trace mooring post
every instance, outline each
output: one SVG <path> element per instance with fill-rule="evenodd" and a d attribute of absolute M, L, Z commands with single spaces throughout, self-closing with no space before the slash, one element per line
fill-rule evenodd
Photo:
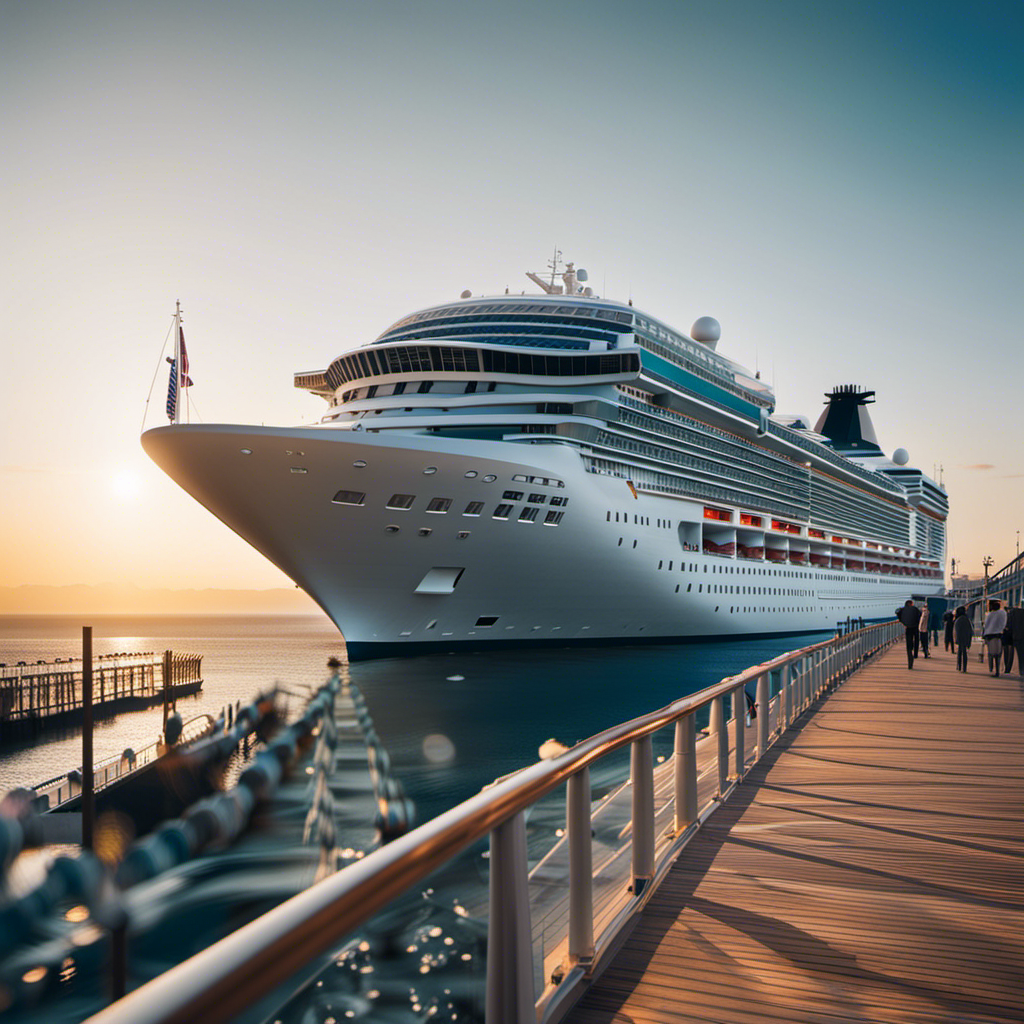
<path fill-rule="evenodd" d="M 163 691 L 163 723 L 164 733 L 166 737 L 166 728 L 169 715 L 170 691 L 171 657 L 171 650 L 165 650 L 163 657 L 162 675 Z"/>
<path fill-rule="evenodd" d="M 82 818 L 82 848 L 91 851 L 93 847 L 93 830 L 95 809 L 94 796 L 93 761 L 93 723 L 92 626 L 84 626 L 82 632 L 83 666 L 83 685 L 82 788 L 81 796 Z"/>

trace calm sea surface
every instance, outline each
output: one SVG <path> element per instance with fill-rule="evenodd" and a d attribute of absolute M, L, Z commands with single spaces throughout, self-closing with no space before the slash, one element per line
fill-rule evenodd
<path fill-rule="evenodd" d="M 493 779 L 536 760 L 538 748 L 549 736 L 569 745 L 615 723 L 656 708 L 776 654 L 813 642 L 811 636 L 699 645 L 581 648 L 449 654 L 358 663 L 349 668 L 350 676 L 365 691 L 371 715 L 422 820 L 475 793 Z M 95 654 L 171 650 L 202 654 L 204 685 L 201 695 L 178 703 L 183 719 L 203 713 L 216 715 L 226 704 L 246 703 L 256 694 L 277 684 L 299 696 L 326 679 L 328 657 L 344 657 L 344 643 L 331 622 L 321 616 L 167 616 L 111 617 L 46 616 L 0 618 L 0 663 L 81 656 L 81 626 L 92 625 Z M 47 733 L 33 740 L 0 748 L 0 791 L 45 780 L 81 763 L 81 732 Z M 162 710 L 158 707 L 98 723 L 94 743 L 96 760 L 153 742 L 161 728 Z M 426 753 L 438 749 L 437 737 L 446 738 L 455 754 L 438 765 Z"/>

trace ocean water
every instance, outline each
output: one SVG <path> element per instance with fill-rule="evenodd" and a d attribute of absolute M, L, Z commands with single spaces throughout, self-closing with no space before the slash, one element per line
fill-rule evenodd
<path fill-rule="evenodd" d="M 616 723 L 657 708 L 777 654 L 814 642 L 820 635 L 733 642 L 679 645 L 454 653 L 356 663 L 346 669 L 365 694 L 377 729 L 423 821 L 475 793 L 492 780 L 535 761 L 540 744 L 552 737 L 568 746 Z M 203 692 L 177 704 L 183 719 L 205 713 L 216 716 L 228 703 L 243 702 L 277 684 L 292 694 L 292 706 L 328 676 L 327 661 L 332 656 L 344 659 L 344 642 L 334 626 L 324 616 L 165 616 L 44 616 L 0 618 L 0 663 L 81 656 L 81 626 L 92 625 L 94 653 L 186 650 L 203 655 Z M 15 786 L 40 782 L 81 764 L 81 734 L 76 730 L 44 733 L 36 738 L 0 746 L 0 794 Z M 161 730 L 161 707 L 99 721 L 94 738 L 95 760 L 152 742 Z"/>

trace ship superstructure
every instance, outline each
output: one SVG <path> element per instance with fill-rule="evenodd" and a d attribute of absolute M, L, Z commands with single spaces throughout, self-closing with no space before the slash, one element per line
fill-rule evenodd
<path fill-rule="evenodd" d="M 798 418 L 776 416 L 774 392 L 763 380 L 718 352 L 719 325 L 702 316 L 685 335 L 632 306 L 591 295 L 584 274 L 569 264 L 559 278 L 530 275 L 544 294 L 462 299 L 413 313 L 390 326 L 371 344 L 342 354 L 324 370 L 295 374 L 295 385 L 325 398 L 329 409 L 317 425 L 291 428 L 173 425 L 145 433 L 145 448 L 181 485 L 307 590 L 341 629 L 353 658 L 465 646 L 690 639 L 819 630 L 846 618 L 886 619 L 907 596 L 943 592 L 947 495 L 935 481 L 881 452 L 866 412 L 873 393 L 846 386 L 826 394 L 828 406 L 814 429 Z"/>

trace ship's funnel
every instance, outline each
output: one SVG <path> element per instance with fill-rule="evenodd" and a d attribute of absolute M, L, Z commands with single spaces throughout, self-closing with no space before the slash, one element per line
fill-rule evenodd
<path fill-rule="evenodd" d="M 864 391 L 853 385 L 843 385 L 826 394 L 827 406 L 816 424 L 815 431 L 829 438 L 836 450 L 856 449 L 860 451 L 880 449 L 866 405 L 874 401 L 875 391 Z"/>

